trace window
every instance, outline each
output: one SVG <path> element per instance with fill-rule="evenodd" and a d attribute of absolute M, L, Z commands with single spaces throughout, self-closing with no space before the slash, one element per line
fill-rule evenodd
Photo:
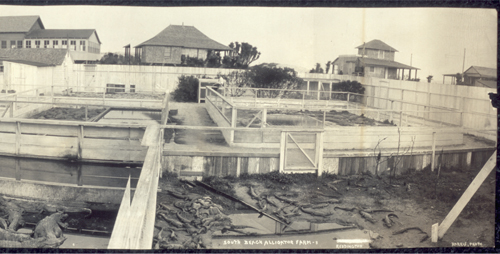
<path fill-rule="evenodd" d="M 16 41 L 10 41 L 10 48 L 16 48 Z"/>
<path fill-rule="evenodd" d="M 1 48 L 7 48 L 7 41 L 1 41 Z"/>
<path fill-rule="evenodd" d="M 49 40 L 45 40 L 44 43 L 44 48 L 48 48 L 50 43 L 50 41 Z"/>
<path fill-rule="evenodd" d="M 26 42 L 26 48 L 31 48 L 31 42 L 32 41 L 28 40 Z"/>
<path fill-rule="evenodd" d="M 125 92 L 125 85 L 121 84 L 107 84 L 106 87 L 106 93 L 112 93 L 121 92 Z"/>
<path fill-rule="evenodd" d="M 70 40 L 71 49 L 75 51 L 76 51 L 76 42 L 77 41 L 73 40 L 71 42 Z"/>
<path fill-rule="evenodd" d="M 374 66 L 370 66 L 370 72 L 374 72 Z"/>
<path fill-rule="evenodd" d="M 80 41 L 80 47 L 82 51 L 86 51 L 85 45 L 85 41 Z"/>
<path fill-rule="evenodd" d="M 23 48 L 23 41 L 21 40 L 22 41 L 17 41 L 17 48 Z"/>
<path fill-rule="evenodd" d="M 67 46 L 68 41 L 67 40 L 63 40 L 61 44 L 62 44 L 62 48 L 65 48 L 66 50 Z"/>
<path fill-rule="evenodd" d="M 4 72 L 4 66 L 0 66 L 0 72 Z"/>
<path fill-rule="evenodd" d="M 58 48 L 58 40 L 53 40 L 53 48 Z"/>
<path fill-rule="evenodd" d="M 40 48 L 40 41 L 39 40 L 35 40 L 35 46 L 36 48 Z"/>
<path fill-rule="evenodd" d="M 164 58 L 169 59 L 171 56 L 171 49 L 173 48 L 169 47 L 167 48 L 165 48 L 164 53 Z"/>
<path fill-rule="evenodd" d="M 383 50 L 379 50 L 379 58 L 382 59 L 384 58 L 384 51 Z"/>
<path fill-rule="evenodd" d="M 135 85 L 130 85 L 130 91 L 131 93 L 135 93 Z"/>

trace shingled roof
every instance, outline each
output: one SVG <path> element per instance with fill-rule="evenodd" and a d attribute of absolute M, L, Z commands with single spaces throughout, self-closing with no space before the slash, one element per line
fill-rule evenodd
<path fill-rule="evenodd" d="M 359 48 L 374 49 L 383 50 L 387 51 L 398 52 L 396 49 L 379 40 L 376 39 L 361 45 L 355 48 Z"/>
<path fill-rule="evenodd" d="M 28 32 L 33 27 L 36 22 L 39 22 L 41 28 L 44 29 L 43 23 L 42 22 L 39 16 L 4 16 L 0 17 L 0 32 Z"/>
<path fill-rule="evenodd" d="M 497 78 L 497 70 L 493 68 L 484 67 L 478 66 L 472 66 L 464 72 L 464 75 L 476 77 L 487 78 Z"/>
<path fill-rule="evenodd" d="M 70 39 L 74 38 L 79 39 L 87 39 L 97 30 L 93 29 L 45 29 L 41 30 L 35 30 L 27 34 L 25 38 L 28 39 L 34 39 L 55 38 L 66 38 Z M 97 36 L 97 32 L 96 34 L 97 40 L 100 42 L 99 38 Z"/>
<path fill-rule="evenodd" d="M 145 46 L 171 46 L 189 48 L 201 49 L 224 50 L 232 50 L 231 48 L 215 41 L 211 39 L 205 35 L 193 26 L 189 26 L 169 25 L 168 27 L 152 38 L 136 46 L 138 48 Z"/>
<path fill-rule="evenodd" d="M 415 67 L 410 66 L 394 61 L 380 59 L 370 58 L 363 58 L 359 57 L 360 62 L 365 64 L 366 65 L 371 66 L 369 65 L 376 66 L 381 66 L 394 68 L 403 69 L 418 69 L 416 70 L 420 69 Z"/>
<path fill-rule="evenodd" d="M 63 63 L 67 53 L 67 49 L 52 49 L 46 48 L 40 49 L 41 48 L 32 49 L 28 49 L 24 48 L 22 49 L 0 49 L 0 61 L 11 61 L 16 62 L 23 63 L 36 66 L 57 66 Z"/>

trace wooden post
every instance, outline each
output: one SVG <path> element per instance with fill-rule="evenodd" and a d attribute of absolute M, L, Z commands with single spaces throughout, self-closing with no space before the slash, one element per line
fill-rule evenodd
<path fill-rule="evenodd" d="M 79 160 L 83 159 L 82 158 L 82 154 L 83 140 L 84 137 L 83 132 L 84 127 L 83 125 L 79 125 L 77 136 L 78 138 L 77 158 Z"/>
<path fill-rule="evenodd" d="M 323 142 L 324 138 L 324 132 L 323 132 L 316 134 L 317 136 L 318 149 L 317 152 L 317 163 L 318 173 L 318 177 L 322 175 L 323 171 L 323 152 L 324 146 Z"/>
<path fill-rule="evenodd" d="M 438 228 L 439 224 L 437 223 L 436 223 L 432 225 L 431 232 L 431 242 L 436 243 L 438 242 Z"/>
<path fill-rule="evenodd" d="M 305 108 L 305 93 L 303 93 L 302 104 L 302 108 Z"/>
<path fill-rule="evenodd" d="M 261 127 L 261 128 L 265 128 L 267 123 L 267 108 L 264 108 L 262 111 Z"/>
<path fill-rule="evenodd" d="M 103 91 L 103 105 L 105 105 L 105 99 L 106 93 L 106 89 L 104 86 Z"/>
<path fill-rule="evenodd" d="M 323 113 L 323 129 L 325 127 L 326 115 L 326 110 L 324 110 Z"/>
<path fill-rule="evenodd" d="M 15 176 L 17 181 L 20 181 L 22 177 L 22 174 L 20 164 L 20 159 L 21 158 L 17 157 L 15 159 Z"/>
<path fill-rule="evenodd" d="M 82 165 L 80 162 L 77 167 L 77 186 L 83 186 L 83 182 L 82 169 Z"/>
<path fill-rule="evenodd" d="M 16 121 L 16 133 L 15 140 L 16 138 L 15 149 L 15 154 L 18 155 L 20 154 L 21 140 L 21 123 L 18 121 Z"/>
<path fill-rule="evenodd" d="M 279 168 L 279 172 L 282 173 L 284 172 L 285 160 L 286 150 L 286 146 L 287 132 L 283 131 L 281 132 L 280 147 L 280 157 Z"/>
<path fill-rule="evenodd" d="M 434 171 L 435 161 L 435 154 L 436 132 L 433 132 L 432 135 L 432 149 L 431 166 L 431 171 Z"/>
<path fill-rule="evenodd" d="M 10 103 L 9 112 L 9 117 L 12 118 L 14 117 L 14 111 L 13 106 L 14 108 L 14 103 L 12 102 Z"/>
<path fill-rule="evenodd" d="M 395 101 L 391 101 L 390 115 L 389 120 L 390 122 L 393 121 L 393 102 Z"/>
<path fill-rule="evenodd" d="M 497 152 L 495 151 L 472 182 L 465 191 L 461 197 L 443 221 L 439 226 L 438 230 L 438 234 L 439 238 L 442 238 L 452 224 L 479 188 L 484 181 L 496 166 Z"/>
<path fill-rule="evenodd" d="M 85 121 L 88 121 L 88 107 L 86 104 L 85 109 Z"/>
<path fill-rule="evenodd" d="M 239 177 L 240 176 L 241 168 L 241 157 L 238 156 L 237 159 L 236 175 L 236 177 Z"/>
<path fill-rule="evenodd" d="M 237 110 L 234 106 L 232 109 L 231 122 L 231 127 L 235 128 L 237 123 Z M 234 138 L 235 130 L 231 130 L 230 135 L 230 145 L 234 143 Z"/>

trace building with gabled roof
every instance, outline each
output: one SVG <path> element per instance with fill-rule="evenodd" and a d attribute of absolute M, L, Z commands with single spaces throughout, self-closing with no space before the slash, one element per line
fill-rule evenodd
<path fill-rule="evenodd" d="M 342 55 L 333 61 L 333 72 L 337 74 L 341 73 L 351 75 L 361 75 L 369 77 L 373 77 L 391 79 L 405 79 L 405 70 L 408 70 L 408 75 L 407 79 L 412 79 L 411 71 L 415 69 L 415 76 L 416 78 L 418 68 L 407 65 L 394 61 L 397 50 L 380 40 L 373 40 L 356 47 L 358 50 L 358 55 Z"/>
<path fill-rule="evenodd" d="M 65 49 L 55 49 L 51 48 L 43 49 L 35 49 L 18 48 L 14 49 L 0 49 L 0 86 L 2 90 L 9 90 L 20 91 L 29 90 L 38 87 L 53 85 L 57 89 L 63 89 L 60 87 L 69 85 L 69 73 L 74 62 L 69 51 Z"/>
<path fill-rule="evenodd" d="M 232 52 L 231 48 L 211 39 L 193 26 L 175 25 L 169 25 L 168 27 L 152 38 L 136 46 L 136 57 L 140 57 L 142 63 L 151 64 L 182 64 L 182 57 L 190 57 L 205 60 L 210 53 L 220 55 L 221 51 L 225 54 Z"/>
<path fill-rule="evenodd" d="M 493 68 L 484 67 L 478 66 L 470 66 L 466 71 L 462 73 L 450 74 L 443 74 L 443 85 L 446 77 L 451 77 L 451 84 L 471 86 L 485 87 L 492 88 L 497 88 L 497 69 Z"/>
<path fill-rule="evenodd" d="M 75 63 L 90 63 L 97 62 L 100 58 L 100 48 L 101 42 L 95 29 L 45 29 L 45 28 L 39 16 L 6 16 L 0 18 L 0 49 L 15 49 L 28 48 L 45 49 L 49 48 L 56 49 L 65 49 L 69 51 Z"/>

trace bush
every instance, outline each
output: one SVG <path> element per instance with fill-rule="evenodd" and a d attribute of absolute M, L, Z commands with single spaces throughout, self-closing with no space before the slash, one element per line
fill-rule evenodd
<path fill-rule="evenodd" d="M 179 79 L 178 85 L 176 89 L 176 90 L 171 93 L 172 97 L 175 101 L 182 102 L 196 102 L 197 100 L 197 96 L 199 80 L 194 76 L 186 76 L 182 75 Z"/>
<path fill-rule="evenodd" d="M 332 91 L 349 92 L 359 94 L 364 94 L 365 89 L 362 85 L 362 84 L 356 81 L 352 81 L 348 80 L 349 81 L 343 81 L 339 83 L 332 86 Z M 345 100 L 347 99 L 347 94 L 332 94 L 332 98 L 340 99 Z M 361 96 L 351 96 L 350 99 L 354 101 L 360 101 L 361 98 L 357 98 Z"/>

